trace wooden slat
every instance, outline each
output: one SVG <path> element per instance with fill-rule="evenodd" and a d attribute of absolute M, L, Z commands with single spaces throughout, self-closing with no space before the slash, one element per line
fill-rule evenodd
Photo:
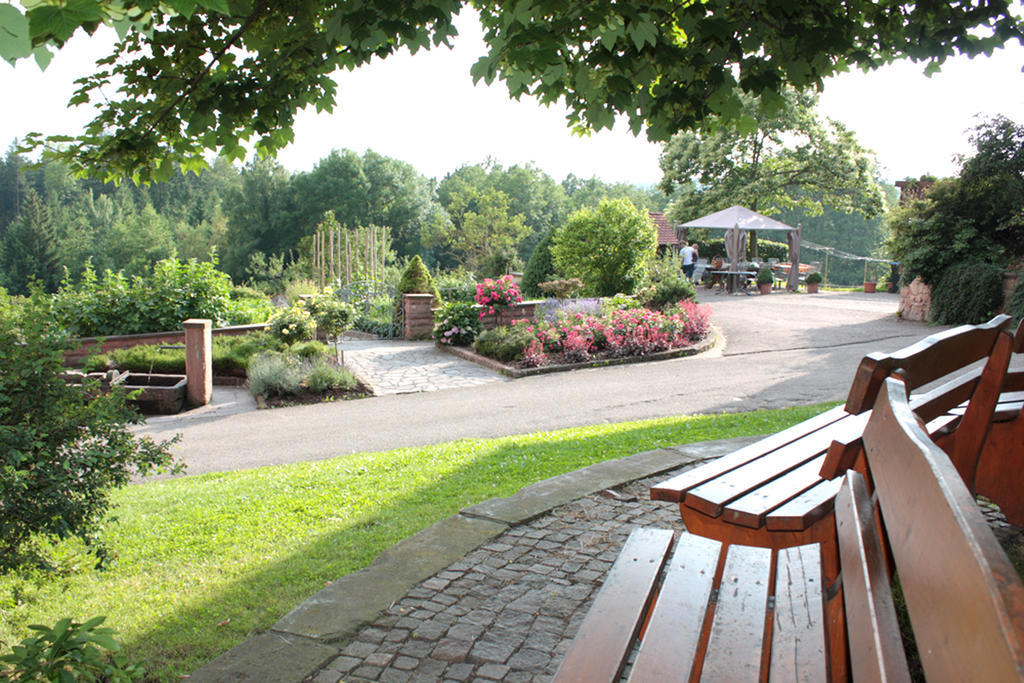
<path fill-rule="evenodd" d="M 1003 681 L 1024 679 L 1024 586 L 996 540 L 969 492 L 947 456 L 931 441 L 916 420 L 907 403 L 900 381 L 886 379 L 865 433 L 867 455 L 926 676 L 931 680 L 982 680 Z"/>
<path fill-rule="evenodd" d="M 996 405 L 1000 399 L 1000 392 L 1012 351 L 1013 339 L 1008 333 L 1000 332 L 997 338 L 964 414 L 953 435 L 952 446 L 948 454 L 969 490 L 974 490 L 975 473 L 982 447 L 989 430 Z"/>
<path fill-rule="evenodd" d="M 842 480 L 838 478 L 830 480 L 824 480 L 809 490 L 768 514 L 765 521 L 766 528 L 775 531 L 801 531 L 824 517 L 832 511 L 834 503 L 834 496 L 838 491 Z"/>
<path fill-rule="evenodd" d="M 585 681 L 614 680 L 621 671 L 633 640 L 642 625 L 652 598 L 656 581 L 667 556 L 674 532 L 667 529 L 638 528 L 631 533 L 586 616 L 556 676 L 558 681 Z"/>
<path fill-rule="evenodd" d="M 774 595 L 775 595 L 769 680 L 776 681 L 817 683 L 827 679 L 827 661 L 823 591 L 823 577 L 820 545 L 812 544 L 780 550 L 778 554 Z"/>
<path fill-rule="evenodd" d="M 766 515 L 772 510 L 779 507 L 818 484 L 821 480 L 819 472 L 826 456 L 822 454 L 782 476 L 762 485 L 752 492 L 728 504 L 722 514 L 724 521 L 753 528 L 758 528 L 764 525 Z"/>
<path fill-rule="evenodd" d="M 974 368 L 926 392 L 913 394 L 911 398 L 911 406 L 913 411 L 926 422 L 950 411 L 956 406 L 966 403 L 971 397 L 981 376 L 983 368 Z"/>
<path fill-rule="evenodd" d="M 701 681 L 730 682 L 755 681 L 759 679 L 762 655 L 771 564 L 771 549 L 734 545 L 729 547 L 718 595 L 715 613 L 701 675 Z"/>
<path fill-rule="evenodd" d="M 686 680 L 690 675 L 695 662 L 699 665 L 698 650 L 711 595 L 717 566 L 721 555 L 721 544 L 716 541 L 684 533 L 678 541 L 676 550 L 664 572 L 665 576 L 636 659 L 630 672 L 631 679 L 638 681 Z"/>
<path fill-rule="evenodd" d="M 854 679 L 858 681 L 910 681 L 909 673 L 890 587 L 890 579 L 874 519 L 873 505 L 862 475 L 852 470 L 846 476 L 836 500 L 836 519 L 841 564 L 843 569 L 843 589 L 850 659 Z"/>
<path fill-rule="evenodd" d="M 656 485 L 650 489 L 652 500 L 661 500 L 673 502 L 680 502 L 688 490 L 700 484 L 746 464 L 753 460 L 826 427 L 831 424 L 848 417 L 841 405 L 830 410 L 715 460 L 680 474 Z"/>
<path fill-rule="evenodd" d="M 836 435 L 846 434 L 845 425 L 855 425 L 851 418 L 850 422 L 844 421 L 819 430 L 772 452 L 689 490 L 685 498 L 686 505 L 710 516 L 719 516 L 728 503 L 753 491 L 791 470 L 824 453 Z"/>

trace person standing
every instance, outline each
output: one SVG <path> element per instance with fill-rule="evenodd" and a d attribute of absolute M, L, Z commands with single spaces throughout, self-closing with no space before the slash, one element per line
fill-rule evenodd
<path fill-rule="evenodd" d="M 680 254 L 682 261 L 682 268 L 687 279 L 692 279 L 697 259 L 699 255 L 696 243 L 691 243 L 680 248 Z"/>

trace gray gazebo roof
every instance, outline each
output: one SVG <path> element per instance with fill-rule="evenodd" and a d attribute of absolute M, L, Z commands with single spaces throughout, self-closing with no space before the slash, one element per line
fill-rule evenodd
<path fill-rule="evenodd" d="M 683 224 L 681 227 L 690 228 L 713 228 L 726 229 L 737 227 L 743 230 L 768 230 L 791 231 L 793 227 L 738 205 L 735 205 L 726 209 L 713 213 Z"/>

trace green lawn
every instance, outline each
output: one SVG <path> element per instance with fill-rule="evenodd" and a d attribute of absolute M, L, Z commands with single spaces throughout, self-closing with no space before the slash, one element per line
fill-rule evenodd
<path fill-rule="evenodd" d="M 0 576 L 0 638 L 5 652 L 26 634 L 29 623 L 52 624 L 64 616 L 79 620 L 107 614 L 106 625 L 117 629 L 131 659 L 144 662 L 150 677 L 172 681 L 268 626 L 330 581 L 366 566 L 385 548 L 472 503 L 510 494 L 531 483 L 597 462 L 670 445 L 774 432 L 827 409 L 831 404 L 751 413 L 669 418 L 571 429 L 495 439 L 462 440 L 433 446 L 344 456 L 324 461 L 175 479 L 131 486 L 114 494 L 118 523 L 108 525 L 105 540 L 117 560 L 105 570 L 94 569 L 92 559 L 71 543 L 56 548 L 58 572 Z"/>

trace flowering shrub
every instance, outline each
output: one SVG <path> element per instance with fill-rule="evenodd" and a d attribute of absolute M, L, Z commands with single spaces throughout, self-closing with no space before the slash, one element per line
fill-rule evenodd
<path fill-rule="evenodd" d="M 480 318 L 494 314 L 503 307 L 509 307 L 522 301 L 522 296 L 518 286 L 511 275 L 506 275 L 496 280 L 489 278 L 478 284 L 474 299 L 482 308 L 479 315 Z"/>
<path fill-rule="evenodd" d="M 456 346 L 470 346 L 482 331 L 482 326 L 472 303 L 457 301 L 444 304 L 435 317 L 435 325 L 433 329 L 433 337 L 438 343 Z"/>
<path fill-rule="evenodd" d="M 297 306 L 280 310 L 272 316 L 268 322 L 268 332 L 284 343 L 289 345 L 296 342 L 311 339 L 315 330 L 313 320 L 309 313 L 303 308 Z"/>
<path fill-rule="evenodd" d="M 594 315 L 581 312 L 556 312 L 552 320 L 518 321 L 504 332 L 493 331 L 494 339 L 481 337 L 476 344 L 477 352 L 501 359 L 522 358 L 523 365 L 534 367 L 552 362 L 551 355 L 561 355 L 554 362 L 577 363 L 586 361 L 598 356 L 609 357 L 638 356 L 688 346 L 706 337 L 710 330 L 710 308 L 691 301 L 682 301 L 666 313 L 640 308 L 613 311 L 607 314 Z"/>

